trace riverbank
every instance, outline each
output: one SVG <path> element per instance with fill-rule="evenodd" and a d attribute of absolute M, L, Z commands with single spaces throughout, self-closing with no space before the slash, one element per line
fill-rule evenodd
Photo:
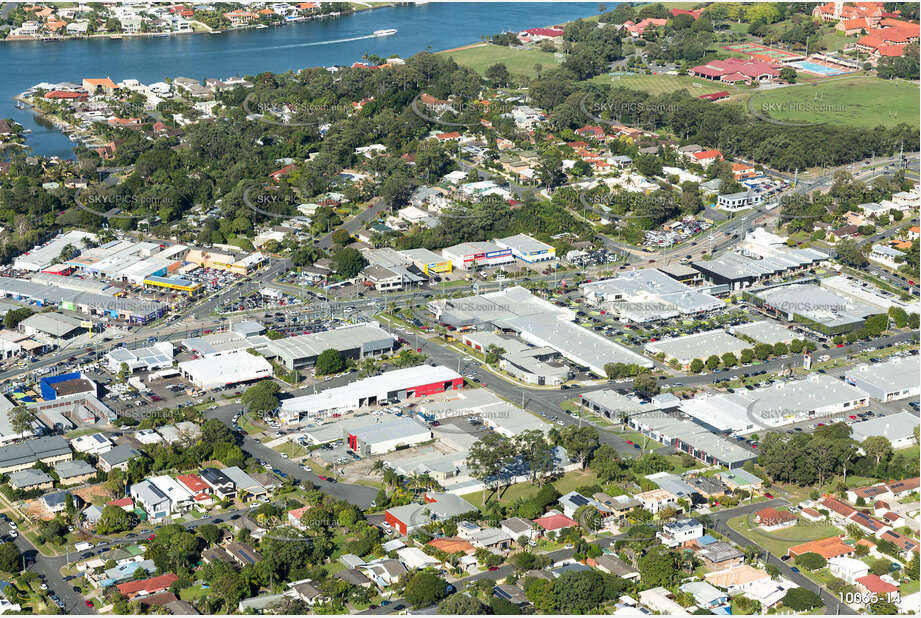
<path fill-rule="evenodd" d="M 0 42 L 62 42 L 84 40 L 98 40 L 146 39 L 203 34 L 222 34 L 270 28 L 345 16 L 376 9 L 398 6 L 399 3 L 388 2 L 379 4 L 353 3 L 348 11 L 340 11 L 312 16 L 303 16 L 292 19 L 287 19 L 272 25 L 260 24 L 247 25 L 221 29 L 216 29 L 198 20 L 188 20 L 192 30 L 184 31 L 156 32 L 121 33 L 105 33 L 64 36 L 17 36 L 0 39 Z"/>

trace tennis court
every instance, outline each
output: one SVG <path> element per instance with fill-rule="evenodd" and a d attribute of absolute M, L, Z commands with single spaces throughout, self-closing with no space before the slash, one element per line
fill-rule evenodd
<path fill-rule="evenodd" d="M 797 54 L 777 49 L 754 43 L 741 43 L 724 46 L 723 49 L 748 55 L 760 60 L 773 61 L 781 61 L 788 58 L 797 57 Z"/>

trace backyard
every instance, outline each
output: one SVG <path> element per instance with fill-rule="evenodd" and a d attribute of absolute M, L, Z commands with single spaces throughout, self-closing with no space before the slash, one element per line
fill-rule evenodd
<path fill-rule="evenodd" d="M 810 541 L 840 535 L 842 531 L 834 526 L 820 522 L 810 522 L 803 520 L 798 520 L 797 525 L 772 532 L 762 530 L 750 522 L 747 514 L 730 519 L 728 523 L 729 527 L 779 557 L 785 555 L 790 547 Z"/>

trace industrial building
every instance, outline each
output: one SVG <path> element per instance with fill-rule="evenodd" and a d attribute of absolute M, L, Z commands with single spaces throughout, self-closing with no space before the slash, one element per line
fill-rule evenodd
<path fill-rule="evenodd" d="M 425 402 L 419 406 L 419 413 L 432 420 L 458 417 L 462 416 L 479 418 L 487 427 L 507 437 L 513 437 L 527 430 L 548 431 L 553 427 L 529 412 L 496 396 L 487 389 L 480 388 L 460 391 L 442 400 Z"/>
<path fill-rule="evenodd" d="M 689 317 L 704 315 L 723 310 L 726 306 L 724 302 L 703 291 L 692 288 L 657 269 L 639 269 L 620 274 L 614 278 L 584 284 L 580 286 L 583 296 L 590 302 L 621 320 L 636 323 L 644 323 L 684 316 Z"/>
<path fill-rule="evenodd" d="M 803 337 L 798 337 L 796 332 L 787 327 L 781 325 L 769 320 L 761 320 L 732 327 L 728 330 L 732 334 L 739 337 L 747 337 L 759 343 L 765 343 L 771 345 L 778 343 L 788 344 L 794 339 Z"/>
<path fill-rule="evenodd" d="M 64 249 L 69 246 L 79 250 L 84 247 L 83 240 L 95 241 L 98 237 L 94 234 L 77 230 L 73 230 L 59 235 L 44 245 L 37 247 L 15 259 L 13 265 L 16 270 L 22 270 L 34 272 L 41 271 L 47 268 L 57 261 Z"/>
<path fill-rule="evenodd" d="M 629 425 L 652 439 L 686 453 L 709 465 L 720 465 L 730 469 L 739 468 L 746 462 L 757 458 L 757 454 L 740 446 L 733 441 L 709 431 L 691 420 L 673 417 L 655 411 L 632 416 L 628 421 Z"/>
<path fill-rule="evenodd" d="M 350 449 L 360 456 L 369 456 L 382 454 L 427 442 L 433 439 L 432 433 L 430 429 L 416 420 L 406 417 L 394 417 L 374 422 L 370 422 L 348 431 L 345 437 Z"/>
<path fill-rule="evenodd" d="M 159 342 L 147 347 L 129 349 L 125 347 L 114 348 L 104 356 L 111 372 L 119 372 L 123 363 L 128 367 L 129 372 L 133 372 L 139 369 L 147 371 L 172 367 L 173 361 L 173 345 L 168 342 Z"/>
<path fill-rule="evenodd" d="M 115 297 L 109 294 L 77 291 L 76 290 L 7 277 L 0 277 L 0 296 L 22 301 L 42 307 L 47 306 L 115 319 L 120 319 L 134 323 L 143 324 L 161 317 L 169 309 L 166 304 L 137 299 Z"/>
<path fill-rule="evenodd" d="M 842 296 L 833 291 L 810 282 L 796 282 L 751 290 L 744 293 L 745 298 L 778 319 L 798 323 L 826 336 L 847 333 L 862 327 L 867 317 L 884 312 L 877 307 L 851 298 Z"/>
<path fill-rule="evenodd" d="M 263 357 L 254 355 L 246 351 L 240 351 L 211 358 L 202 358 L 179 363 L 178 367 L 184 377 L 199 388 L 208 390 L 234 384 L 249 382 L 272 377 L 273 373 L 272 365 Z"/>
<path fill-rule="evenodd" d="M 623 419 L 654 410 L 663 408 L 653 403 L 644 402 L 634 397 L 629 397 L 611 389 L 604 389 L 595 391 L 589 391 L 580 395 L 580 403 L 583 408 L 612 420 L 619 422 Z"/>
<path fill-rule="evenodd" d="M 451 262 L 454 268 L 462 270 L 474 270 L 480 268 L 496 266 L 512 263 L 516 260 L 510 248 L 504 248 L 493 242 L 467 242 L 442 249 L 442 256 Z"/>
<path fill-rule="evenodd" d="M 313 394 L 287 399 L 282 402 L 279 417 L 286 422 L 298 422 L 302 416 L 314 417 L 327 415 L 378 403 L 390 399 L 404 399 L 459 389 L 463 387 L 463 376 L 445 366 L 420 365 L 358 380 L 347 385 L 333 388 Z"/>
<path fill-rule="evenodd" d="M 828 255 L 813 249 L 790 248 L 786 244 L 786 238 L 768 232 L 762 228 L 757 228 L 740 241 L 735 252 L 725 253 L 712 259 L 693 262 L 692 267 L 699 271 L 708 282 L 727 285 L 733 290 L 739 290 L 752 285 L 757 282 L 779 275 L 802 271 L 828 259 Z"/>
<path fill-rule="evenodd" d="M 635 364 L 642 367 L 653 367 L 652 361 L 596 333 L 574 323 L 575 311 L 559 307 L 535 296 L 524 288 L 515 286 L 500 291 L 458 299 L 437 300 L 429 303 L 428 308 L 439 322 L 464 330 L 499 330 L 517 334 L 521 339 L 535 346 L 551 348 L 576 366 L 583 367 L 599 376 L 605 376 L 604 364 L 611 363 Z"/>
<path fill-rule="evenodd" d="M 28 336 L 35 337 L 51 343 L 60 344 L 77 336 L 86 330 L 83 326 L 81 320 L 76 319 L 69 316 L 53 312 L 35 313 L 21 321 L 18 326 L 20 331 Z"/>
<path fill-rule="evenodd" d="M 746 342 L 733 336 L 722 330 L 713 330 L 650 342 L 645 345 L 646 352 L 654 356 L 660 353 L 664 354 L 667 359 L 675 359 L 686 369 L 694 359 L 706 360 L 711 355 L 721 356 L 727 353 L 732 353 L 738 358 L 742 350 L 753 346 Z"/>
<path fill-rule="evenodd" d="M 403 250 L 400 253 L 413 263 L 417 268 L 425 274 L 430 277 L 436 274 L 443 273 L 448 273 L 452 271 L 452 264 L 451 260 L 424 248 Z"/>
<path fill-rule="evenodd" d="M 389 353 L 394 349 L 395 338 L 374 323 L 366 323 L 346 326 L 331 330 L 270 341 L 266 346 L 266 356 L 277 357 L 290 371 L 314 365 L 318 356 L 327 349 L 336 349 L 343 357 L 357 359 Z"/>
<path fill-rule="evenodd" d="M 860 443 L 870 436 L 881 436 L 887 438 L 894 449 L 908 448 L 914 444 L 914 431 L 919 425 L 919 417 L 909 412 L 900 412 L 889 415 L 876 417 L 855 423 L 851 427 L 853 439 Z"/>
<path fill-rule="evenodd" d="M 919 375 L 921 375 L 921 357 L 917 356 L 894 357 L 883 362 L 872 364 L 860 364 L 846 371 L 844 377 L 846 382 L 869 394 L 872 398 L 885 402 L 912 397 L 917 398 L 921 392 L 921 384 L 919 384 Z"/>
<path fill-rule="evenodd" d="M 750 391 L 740 389 L 734 393 L 704 394 L 681 401 L 680 409 L 684 413 L 720 431 L 746 433 L 805 420 L 816 419 L 857 409 L 868 405 L 869 398 L 866 392 L 826 374 L 814 374 L 803 379 L 790 382 L 782 382 Z"/>
<path fill-rule="evenodd" d="M 525 234 L 517 234 L 517 235 L 501 238 L 495 240 L 496 245 L 502 248 L 510 249 L 514 257 L 528 263 L 535 263 L 557 259 L 555 248 L 553 246 L 535 239 Z"/>
<path fill-rule="evenodd" d="M 567 365 L 558 360 L 561 356 L 557 350 L 547 346 L 535 347 L 513 338 L 504 337 L 494 333 L 476 331 L 464 333 L 462 339 L 464 344 L 484 354 L 493 346 L 504 351 L 499 353 L 499 368 L 524 383 L 539 385 L 560 385 L 570 378 L 571 370 Z"/>

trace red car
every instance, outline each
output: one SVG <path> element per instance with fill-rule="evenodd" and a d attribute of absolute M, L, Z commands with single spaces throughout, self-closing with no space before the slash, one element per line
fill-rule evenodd
<path fill-rule="evenodd" d="M 323 481 L 327 481 L 329 480 L 328 477 L 322 475 L 318 475 L 318 479 Z"/>
<path fill-rule="evenodd" d="M 839 344 L 841 343 L 837 344 L 836 345 L 837 348 L 841 348 L 844 347 L 844 344 Z"/>
<path fill-rule="evenodd" d="M 627 440 L 626 442 L 628 445 L 632 445 L 634 444 L 631 440 Z"/>
<path fill-rule="evenodd" d="M 92 608 L 94 607 L 92 602 L 89 600 L 85 600 L 85 604 L 88 608 Z"/>
<path fill-rule="evenodd" d="M 489 571 L 491 572 L 498 571 L 499 567 L 493 566 L 491 567 L 489 567 L 488 570 Z"/>
<path fill-rule="evenodd" d="M 855 415 L 849 415 L 848 419 L 855 420 L 857 419 L 857 416 Z"/>
<path fill-rule="evenodd" d="M 775 497 L 772 494 L 768 493 L 764 493 L 764 496 L 770 499 L 772 499 Z"/>
<path fill-rule="evenodd" d="M 148 542 L 149 541 L 153 541 L 156 537 L 156 535 L 154 534 L 152 534 L 147 537 Z"/>

